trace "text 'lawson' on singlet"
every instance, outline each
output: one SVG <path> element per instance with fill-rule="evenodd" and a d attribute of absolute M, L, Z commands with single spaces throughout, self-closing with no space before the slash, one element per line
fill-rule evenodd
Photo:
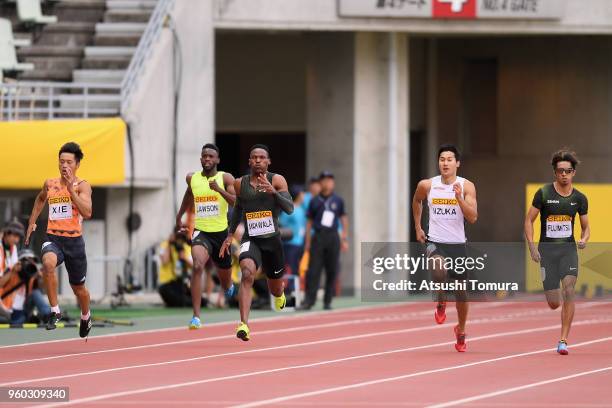
<path fill-rule="evenodd" d="M 209 183 L 214 179 L 221 189 L 224 189 L 223 176 L 224 172 L 219 171 L 212 177 L 208 178 L 198 171 L 192 175 L 190 184 L 194 199 L 195 219 L 195 229 L 205 232 L 217 232 L 224 231 L 228 226 L 227 214 L 228 212 L 228 204 L 221 194 L 211 189 Z"/>

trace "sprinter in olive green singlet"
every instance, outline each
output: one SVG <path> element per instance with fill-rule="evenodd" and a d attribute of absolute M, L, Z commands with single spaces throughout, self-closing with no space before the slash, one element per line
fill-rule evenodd
<path fill-rule="evenodd" d="M 240 222 L 244 222 L 245 230 L 241 243 L 239 260 L 242 275 L 239 296 L 241 322 L 236 331 L 237 337 L 245 341 L 249 340 L 250 336 L 248 321 L 252 297 L 252 288 L 256 272 L 261 267 L 267 277 L 268 287 L 274 298 L 274 307 L 278 312 L 285 307 L 284 285 L 282 280 L 285 262 L 278 224 L 278 216 L 281 210 L 289 214 L 293 213 L 293 201 L 288 191 L 287 182 L 283 176 L 269 172 L 270 156 L 267 146 L 258 144 L 251 147 L 249 161 L 250 173 L 236 180 L 234 186 L 236 201 L 227 237 L 221 249 L 220 256 L 228 257 L 233 235 Z"/>
<path fill-rule="evenodd" d="M 187 186 L 180 209 L 176 217 L 176 231 L 186 231 L 186 227 L 182 223 L 182 218 L 185 212 L 193 208 L 195 215 L 195 227 L 192 238 L 192 255 L 194 263 L 191 281 L 191 290 L 193 310 L 193 317 L 189 325 L 189 329 L 197 329 L 201 327 L 200 314 L 202 286 L 202 276 L 205 265 L 210 256 L 217 267 L 220 281 L 227 297 L 232 297 L 236 290 L 231 280 L 231 257 L 219 257 L 220 249 L 227 234 L 228 222 L 228 205 L 235 205 L 234 179 L 232 175 L 228 173 L 217 171 L 217 166 L 220 161 L 218 147 L 213 144 L 205 144 L 201 152 L 201 164 L 203 169 L 201 172 L 189 173 L 186 177 Z"/>

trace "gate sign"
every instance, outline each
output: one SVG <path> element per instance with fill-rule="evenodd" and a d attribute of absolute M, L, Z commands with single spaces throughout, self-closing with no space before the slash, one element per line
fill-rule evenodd
<path fill-rule="evenodd" d="M 338 12 L 340 17 L 380 17 L 413 18 L 458 19 L 531 19 L 548 20 L 561 19 L 564 14 L 567 0 L 338 0 Z"/>

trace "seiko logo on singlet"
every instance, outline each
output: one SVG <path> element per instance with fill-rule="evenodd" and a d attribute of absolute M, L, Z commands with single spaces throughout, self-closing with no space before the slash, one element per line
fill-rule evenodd
<path fill-rule="evenodd" d="M 433 198 L 432 203 L 433 207 L 432 208 L 434 215 L 456 215 L 457 213 L 455 206 L 458 204 L 458 199 Z M 454 206 L 452 207 L 437 207 L 438 205 L 449 206 Z"/>
<path fill-rule="evenodd" d="M 547 204 L 558 204 L 560 203 L 559 200 L 547 200 Z"/>

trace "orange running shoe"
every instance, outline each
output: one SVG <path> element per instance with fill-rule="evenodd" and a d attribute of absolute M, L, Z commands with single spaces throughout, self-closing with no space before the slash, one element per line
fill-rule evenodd
<path fill-rule="evenodd" d="M 465 352 L 466 350 L 466 345 L 465 340 L 466 336 L 465 332 L 461 333 L 459 331 L 459 325 L 455 326 L 454 331 L 456 337 L 456 341 L 455 348 L 458 352 Z"/>
<path fill-rule="evenodd" d="M 445 310 L 446 308 L 446 302 L 439 302 L 437 305 L 434 316 L 437 324 L 441 324 L 445 322 L 446 318 Z"/>

